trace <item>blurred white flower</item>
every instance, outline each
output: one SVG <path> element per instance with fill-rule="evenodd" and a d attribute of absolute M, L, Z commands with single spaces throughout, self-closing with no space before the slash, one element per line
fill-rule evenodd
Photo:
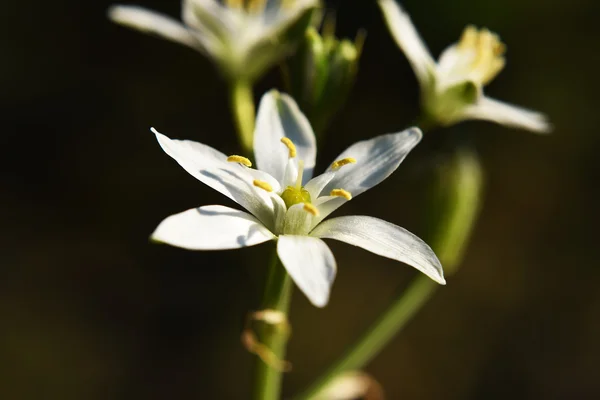
<path fill-rule="evenodd" d="M 445 284 L 441 265 L 430 247 L 419 238 L 402 228 L 382 220 L 365 216 L 345 216 L 322 221 L 332 212 L 349 200 L 381 182 L 393 172 L 422 137 L 421 132 L 415 128 L 355 143 L 340 155 L 323 174 L 311 179 L 316 157 L 315 136 L 308 121 L 291 97 L 272 90 L 262 98 L 259 108 L 254 139 L 254 152 L 258 169 L 252 169 L 250 161 L 242 156 L 228 156 L 208 146 L 191 141 L 172 140 L 154 130 L 162 149 L 194 177 L 233 200 L 246 209 L 249 213 L 218 205 L 202 206 L 168 217 L 157 228 L 151 237 L 155 240 L 191 250 L 214 250 L 240 248 L 276 239 L 278 256 L 293 280 L 315 306 L 322 307 L 327 304 L 331 286 L 336 274 L 336 263 L 331 251 L 322 238 L 336 239 L 365 249 L 379 255 L 403 262 L 416 268 L 440 284 Z"/>
<path fill-rule="evenodd" d="M 319 6 L 319 0 L 182 0 L 182 16 L 183 24 L 165 15 L 136 6 L 118 5 L 109 8 L 109 18 L 115 22 L 183 44 L 203 53 L 213 59 L 226 76 L 236 79 L 245 79 L 252 81 L 287 54 L 293 45 L 303 38 L 305 29 L 309 25 L 313 11 Z"/>
<path fill-rule="evenodd" d="M 477 30 L 474 26 L 468 26 L 464 31 L 460 41 L 446 48 L 436 63 L 425 45 L 407 14 L 395 0 L 378 0 L 388 27 L 395 41 L 405 54 L 411 65 L 420 83 L 423 107 L 428 116 L 443 125 L 450 125 L 463 120 L 472 119 L 489 120 L 500 124 L 517 127 L 540 133 L 550 131 L 551 127 L 545 115 L 496 100 L 483 95 L 483 86 L 490 82 L 503 68 L 505 64 L 504 53 L 506 48 L 500 41 L 497 35 L 486 29 Z"/>

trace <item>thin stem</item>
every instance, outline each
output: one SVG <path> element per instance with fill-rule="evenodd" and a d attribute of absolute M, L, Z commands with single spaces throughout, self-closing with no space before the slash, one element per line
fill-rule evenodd
<path fill-rule="evenodd" d="M 441 212 L 432 229 L 432 246 L 441 262 L 447 275 L 456 271 L 478 213 L 482 184 L 481 168 L 475 153 L 459 149 L 447 167 L 443 172 L 447 179 L 440 179 L 444 184 L 438 187 L 437 206 Z M 398 332 L 402 330 L 416 313 L 423 307 L 440 286 L 421 273 L 395 300 L 389 307 L 343 356 L 339 359 L 303 393 L 297 399 L 311 399 L 327 386 L 335 377 L 344 372 L 361 368 L 374 358 Z"/>
<path fill-rule="evenodd" d="M 248 156 L 252 154 L 253 144 L 253 136 L 255 120 L 255 106 L 251 83 L 245 80 L 238 80 L 232 83 L 230 93 L 231 110 L 233 115 L 237 134 L 244 155 Z"/>
<path fill-rule="evenodd" d="M 289 309 L 293 285 L 291 279 L 275 253 L 274 259 L 270 267 L 266 284 L 263 302 L 263 309 L 269 309 L 278 311 L 288 316 Z M 281 391 L 282 371 L 268 365 L 260 359 L 257 359 L 254 396 L 254 400 L 279 400 Z M 274 356 L 281 360 L 284 359 L 289 331 L 279 326 L 265 325 L 261 330 L 259 334 L 259 340 L 273 352 Z"/>

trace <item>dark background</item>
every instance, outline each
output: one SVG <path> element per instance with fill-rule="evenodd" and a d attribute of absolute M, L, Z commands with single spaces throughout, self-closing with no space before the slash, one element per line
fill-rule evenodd
<path fill-rule="evenodd" d="M 271 244 L 236 251 L 197 253 L 149 243 L 148 236 L 164 217 L 195 206 L 232 203 L 196 181 L 160 150 L 148 127 L 153 126 L 172 137 L 194 139 L 231 154 L 236 150 L 225 85 L 206 58 L 188 49 L 111 24 L 104 16 L 111 1 L 5 1 L 3 5 L 1 81 L 2 137 L 0 164 L 1 203 L 0 212 L 0 399 L 87 399 L 248 398 L 253 360 L 238 341 L 247 311 L 257 308 Z M 491 96 L 548 113 L 556 128 L 551 136 L 540 136 L 480 122 L 470 122 L 429 134 L 391 179 L 338 212 L 368 214 L 389 220 L 423 236 L 428 172 L 437 164 L 439 143 L 470 139 L 479 150 L 487 175 L 486 201 L 463 267 L 399 336 L 366 369 L 381 382 L 390 399 L 594 399 L 600 397 L 600 270 L 597 259 L 598 193 L 598 89 L 600 14 L 596 0 L 427 0 L 405 0 L 405 5 L 435 56 L 458 37 L 468 22 L 498 31 L 508 47 L 507 67 L 485 91 Z M 329 306 L 322 310 L 314 308 L 296 291 L 291 312 L 293 331 L 289 354 L 295 370 L 285 378 L 285 395 L 298 392 L 349 344 L 415 275 L 412 269 L 345 244 L 330 242 L 340 269 Z M 333 123 L 319 159 L 322 166 L 354 141 L 404 128 L 417 115 L 417 85 L 410 67 L 391 39 L 373 1 L 337 1 L 340 36 L 353 36 L 361 26 L 369 31 L 358 80 L 347 106 Z M 179 13 L 179 1 L 144 0 L 137 3 L 174 15 Z M 276 70 L 258 83 L 256 97 L 280 82 Z"/>

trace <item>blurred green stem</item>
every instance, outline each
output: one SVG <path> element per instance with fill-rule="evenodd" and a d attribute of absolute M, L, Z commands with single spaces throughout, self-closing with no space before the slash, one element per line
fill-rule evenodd
<path fill-rule="evenodd" d="M 431 244 L 442 264 L 447 277 L 456 271 L 478 214 L 483 181 L 481 167 L 475 154 L 469 150 L 459 149 L 441 172 L 434 199 L 439 216 L 431 228 L 432 234 Z M 343 356 L 339 359 L 302 394 L 297 399 L 312 399 L 336 377 L 341 373 L 362 368 L 378 354 L 398 332 L 402 330 L 411 319 L 426 303 L 440 286 L 423 274 L 419 274 L 389 307 Z"/>
<path fill-rule="evenodd" d="M 255 108 L 252 85 L 248 80 L 236 80 L 231 85 L 230 94 L 231 108 L 240 145 L 245 156 L 252 156 L 253 142 L 253 136 L 255 120 Z"/>
<path fill-rule="evenodd" d="M 293 286 L 291 279 L 275 253 L 268 273 L 263 302 L 262 309 L 276 310 L 284 314 L 287 319 Z M 266 364 L 262 359 L 258 358 L 256 368 L 254 398 L 256 400 L 279 400 L 281 391 L 282 371 Z M 272 351 L 274 356 L 280 360 L 284 360 L 287 341 L 289 332 L 281 326 L 264 324 L 259 333 L 259 340 Z"/>

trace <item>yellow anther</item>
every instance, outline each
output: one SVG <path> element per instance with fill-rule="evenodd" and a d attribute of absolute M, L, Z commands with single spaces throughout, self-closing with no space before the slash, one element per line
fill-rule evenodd
<path fill-rule="evenodd" d="M 246 7 L 248 11 L 248 12 L 258 14 L 256 13 L 261 13 L 264 11 L 266 4 L 266 0 L 246 0 Z"/>
<path fill-rule="evenodd" d="M 285 137 L 282 137 L 280 141 L 288 148 L 289 152 L 289 158 L 293 158 L 296 157 L 297 152 L 294 144 L 289 138 Z"/>
<path fill-rule="evenodd" d="M 313 215 L 313 216 L 317 216 L 319 213 L 318 209 L 313 205 L 309 203 L 305 203 L 303 209 L 307 212 Z"/>
<path fill-rule="evenodd" d="M 262 189 L 268 192 L 272 192 L 273 191 L 272 186 L 268 183 L 264 181 L 258 180 L 254 180 L 253 183 L 253 185 Z"/>
<path fill-rule="evenodd" d="M 351 193 L 343 189 L 334 189 L 330 192 L 330 196 L 344 197 L 346 200 L 350 200 L 353 198 L 352 197 Z"/>
<path fill-rule="evenodd" d="M 241 8 L 243 5 L 244 0 L 225 0 L 225 5 L 230 8 Z"/>
<path fill-rule="evenodd" d="M 478 41 L 479 33 L 476 27 L 472 25 L 468 25 L 464 30 L 460 39 L 459 43 L 459 47 L 463 48 L 470 48 L 475 47 Z"/>
<path fill-rule="evenodd" d="M 229 162 L 236 162 L 241 164 L 247 167 L 251 167 L 252 165 L 251 161 L 247 158 L 242 156 L 236 155 L 232 155 L 227 158 L 228 163 Z"/>
<path fill-rule="evenodd" d="M 335 161 L 331 166 L 332 170 L 336 170 L 340 168 L 345 165 L 349 164 L 353 164 L 357 162 L 357 160 L 353 158 L 350 157 Z"/>

